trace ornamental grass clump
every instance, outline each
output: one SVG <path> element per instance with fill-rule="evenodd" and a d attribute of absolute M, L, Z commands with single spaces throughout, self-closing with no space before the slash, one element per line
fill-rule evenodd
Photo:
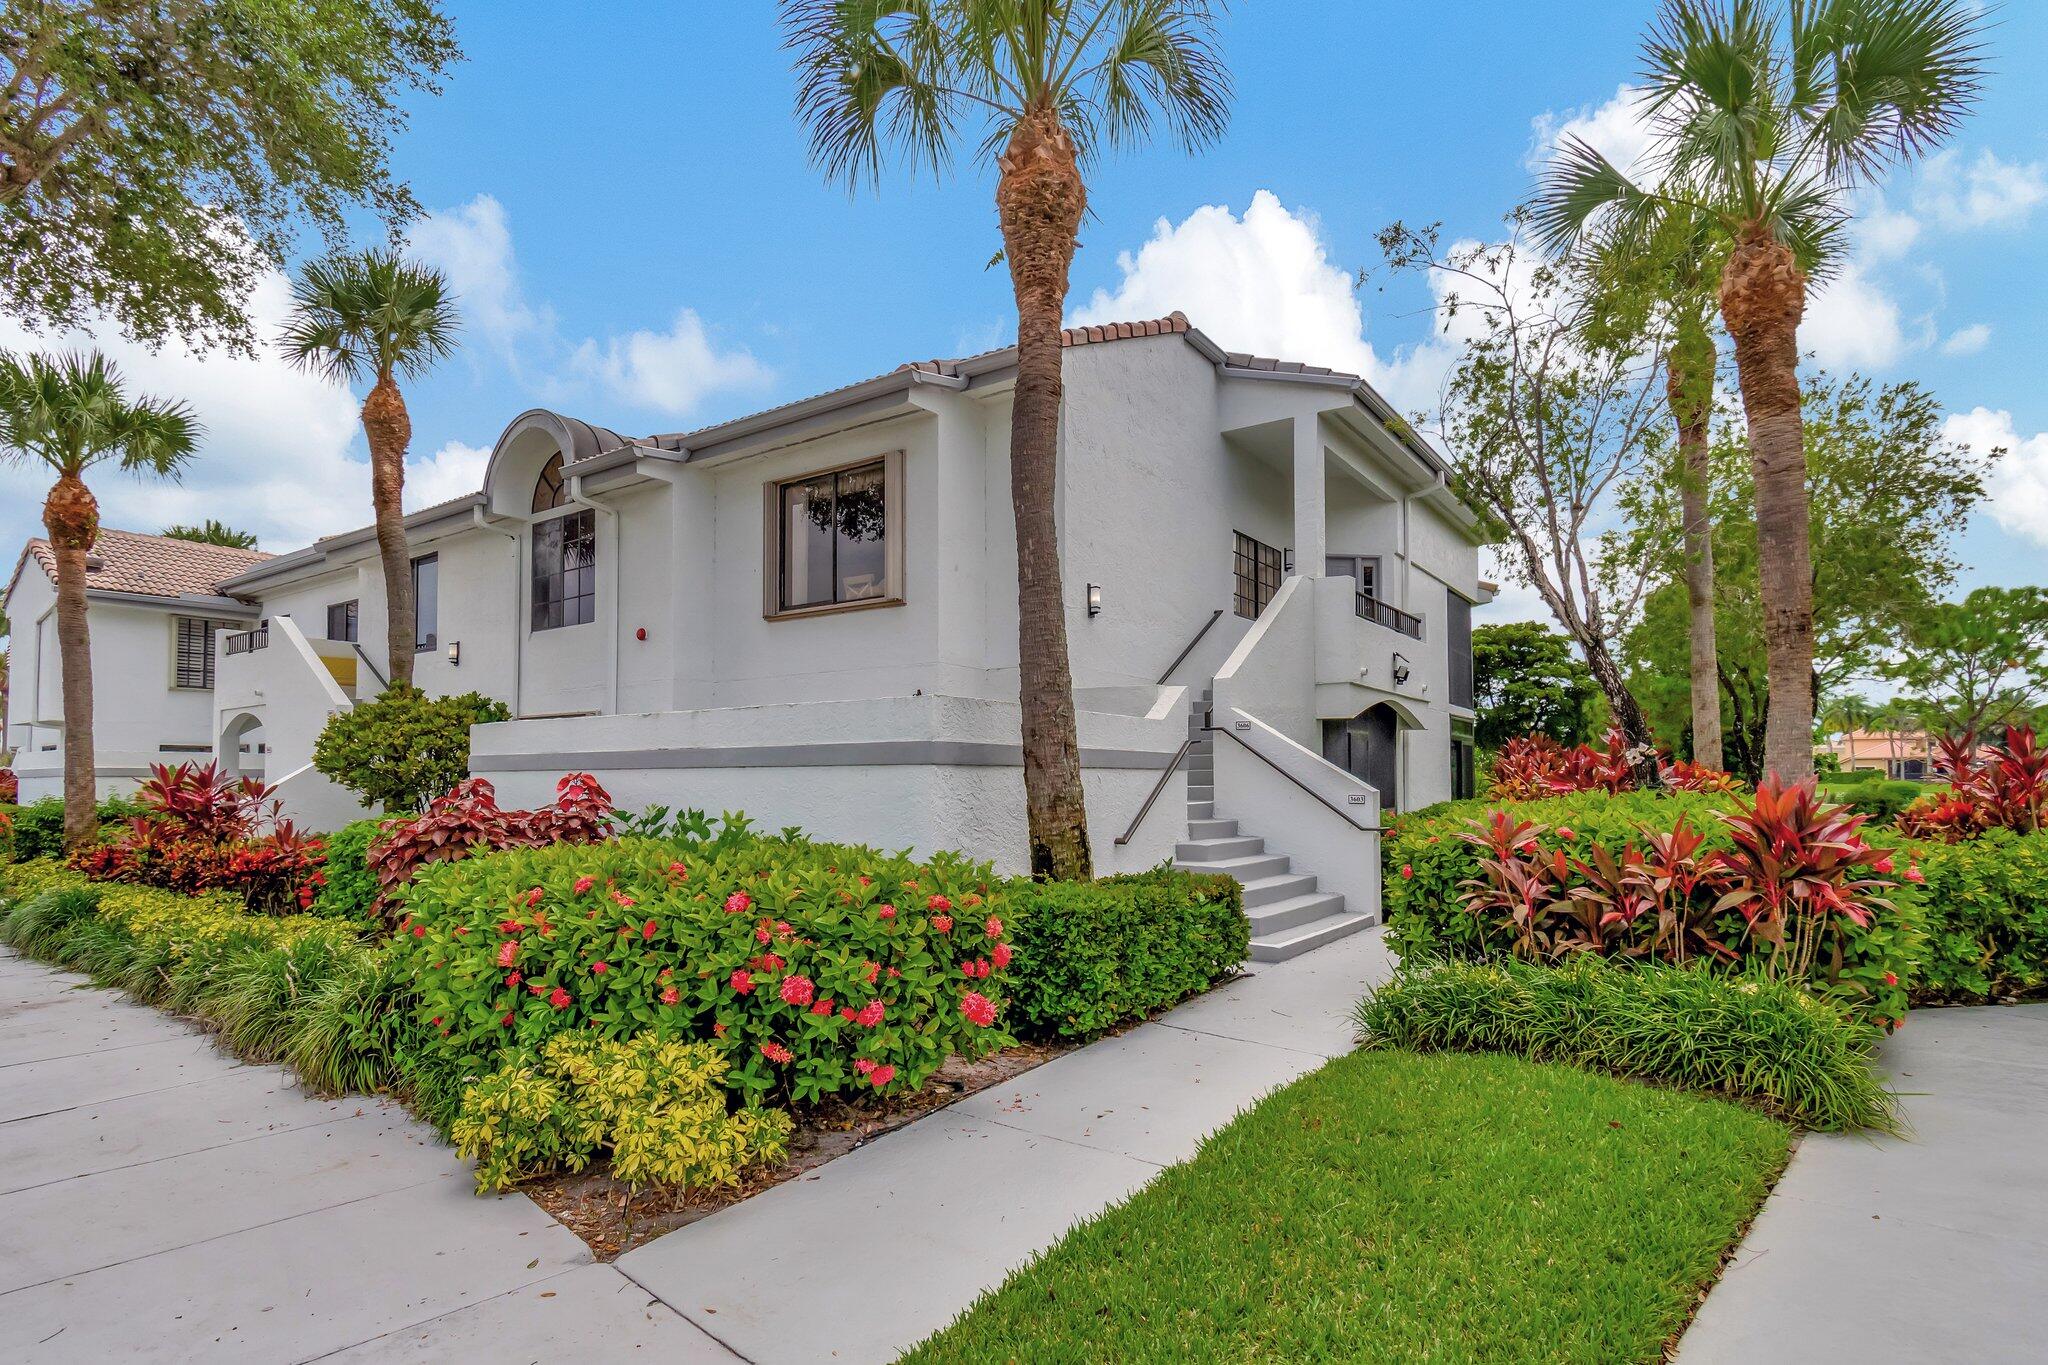
<path fill-rule="evenodd" d="M 406 913 L 393 938 L 394 966 L 418 994 L 415 1016 L 449 1056 L 488 1059 L 505 1047 L 536 1048 L 558 1034 L 580 1032 L 619 1041 L 647 1032 L 709 1044 L 728 1061 L 727 1084 L 750 1102 L 914 1093 L 951 1054 L 974 1059 L 1013 1041 L 1001 1024 L 1013 953 L 991 867 L 943 853 L 924 863 L 864 848 L 745 834 L 702 841 L 639 839 L 505 851 L 490 857 L 426 865 L 405 892 Z"/>
<path fill-rule="evenodd" d="M 1744 1101 L 1812 1129 L 1899 1129 L 1895 1098 L 1870 1073 L 1869 1056 L 1881 1032 L 1789 982 L 1649 963 L 1614 963 L 1583 956 L 1555 968 L 1516 960 L 1433 964 L 1404 970 L 1361 1002 L 1355 1016 L 1365 1046 L 1424 1052 L 1501 1052 L 1538 1061 L 1561 1062 Z"/>
<path fill-rule="evenodd" d="M 648 1183 L 699 1188 L 735 1185 L 749 1167 L 781 1159 L 786 1154 L 792 1121 L 784 1111 L 749 1107 L 727 1110 L 727 1061 L 716 1047 L 647 1033 L 625 1040 L 604 1040 L 588 1034 L 560 1034 L 534 1052 L 521 1052 L 465 1089 L 451 1135 L 461 1156 L 476 1162 L 479 1193 L 491 1193 L 556 1169 L 581 1170 L 601 1151 L 609 1151 L 611 1174 L 634 1188 Z"/>

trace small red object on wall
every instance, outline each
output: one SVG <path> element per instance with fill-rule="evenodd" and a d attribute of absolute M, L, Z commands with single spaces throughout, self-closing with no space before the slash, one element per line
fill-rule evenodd
<path fill-rule="evenodd" d="M 647 631 L 645 627 L 639 627 L 635 631 L 636 640 L 644 642 L 647 638 Z"/>

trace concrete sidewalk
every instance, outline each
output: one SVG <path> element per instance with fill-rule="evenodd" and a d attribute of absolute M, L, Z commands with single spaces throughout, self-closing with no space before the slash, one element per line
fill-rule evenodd
<path fill-rule="evenodd" d="M 1885 1047 L 1879 1064 L 1904 1098 L 1912 1133 L 1907 1141 L 1810 1134 L 1681 1344 L 1681 1365 L 1751 1365 L 1755 1362 L 2033 1362 L 2048 1357 L 2043 1305 L 2048 1303 L 2048 1005 L 1917 1011 Z"/>
<path fill-rule="evenodd" d="M 1140 1188 L 1165 1166 L 1192 1157 L 1200 1140 L 1264 1094 L 1352 1048 L 1351 1011 L 1364 990 L 1391 970 L 1379 930 L 1372 930 L 1286 963 L 1272 964 L 1117 1038 L 1077 1051 L 908 1126 L 821 1168 L 629 1253 L 616 1263 L 632 1279 L 751 1362 L 887 1361 L 938 1328 L 1075 1224 Z"/>
<path fill-rule="evenodd" d="M 314 1101 L 277 1068 L 242 1065 L 172 1018 L 0 950 L 0 1358 L 8 1361 L 251 1360 L 651 1359 L 731 1362 L 731 1354 L 611 1267 L 594 1264 L 584 1244 L 523 1196 L 477 1199 L 467 1165 L 401 1108 L 372 1100 Z"/>

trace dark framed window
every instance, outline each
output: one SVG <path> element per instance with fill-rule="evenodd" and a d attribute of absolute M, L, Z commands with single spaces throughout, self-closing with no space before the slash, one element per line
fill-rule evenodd
<path fill-rule="evenodd" d="M 1378 571 L 1379 561 L 1377 557 L 1352 555 L 1331 555 L 1326 557 L 1325 575 L 1331 577 L 1350 577 L 1354 579 L 1358 592 L 1370 597 L 1378 597 Z"/>
<path fill-rule="evenodd" d="M 331 604 L 326 608 L 326 638 L 331 641 L 357 642 L 359 638 L 359 604 L 356 599 L 347 602 Z M 417 591 L 417 566 L 415 566 L 415 587 Z"/>
<path fill-rule="evenodd" d="M 538 631 L 590 623 L 595 620 L 595 523 L 593 510 L 587 508 L 535 524 L 532 531 L 531 630 Z"/>
<path fill-rule="evenodd" d="M 1284 575 L 1282 551 L 1237 531 L 1234 542 L 1234 606 L 1236 614 L 1247 619 L 1257 619 L 1269 604 L 1281 585 Z"/>
<path fill-rule="evenodd" d="M 1475 707 L 1475 687 L 1472 633 L 1472 604 L 1454 591 L 1447 594 L 1446 629 L 1448 654 L 1449 700 L 1451 705 L 1471 709 Z"/>
<path fill-rule="evenodd" d="M 897 593 L 892 578 L 887 463 L 881 460 L 776 485 L 776 610 L 785 611 L 893 600 Z"/>
<path fill-rule="evenodd" d="M 549 458 L 538 476 L 534 490 L 531 511 L 535 516 L 567 506 L 568 498 L 561 457 L 559 452 Z"/>
<path fill-rule="evenodd" d="M 415 653 L 434 651 L 438 646 L 438 555 L 427 555 L 412 560 L 412 582 L 415 611 Z"/>
<path fill-rule="evenodd" d="M 1451 754 L 1452 800 L 1472 799 L 1477 796 L 1476 733 L 1473 723 L 1454 720 L 1451 725 Z"/>
<path fill-rule="evenodd" d="M 175 687 L 210 690 L 215 686 L 215 622 L 198 618 L 176 617 L 174 673 Z"/>

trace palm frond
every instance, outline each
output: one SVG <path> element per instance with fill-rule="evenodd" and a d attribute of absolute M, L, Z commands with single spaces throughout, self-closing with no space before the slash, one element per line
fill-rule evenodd
<path fill-rule="evenodd" d="M 1093 109 L 1100 136 L 1109 145 L 1128 145 L 1148 138 L 1155 114 L 1164 118 L 1178 144 L 1191 151 L 1217 139 L 1227 126 L 1233 82 L 1214 44 L 1215 14 L 1207 0 L 1101 0 L 1107 20 L 1098 31 L 1102 51 L 1092 66 L 1077 72 L 1075 83 L 1081 98 Z"/>
<path fill-rule="evenodd" d="M 294 308 L 279 334 L 279 346 L 290 363 L 334 381 L 359 381 L 385 375 L 417 376 L 453 352 L 460 319 L 443 273 L 389 250 L 373 249 L 306 263 L 294 284 Z"/>
<path fill-rule="evenodd" d="M 1567 136 L 1544 174 L 1529 212 L 1529 223 L 1540 245 L 1556 254 L 1571 251 L 1595 231 L 1622 240 L 1641 239 L 1653 231 L 1658 215 L 1658 197 L 1640 187 L 1596 148 L 1575 136 Z"/>
<path fill-rule="evenodd" d="M 1985 70 L 1981 12 L 1959 0 L 1804 0 L 1794 6 L 1793 45 L 1798 107 L 1810 130 L 1809 142 L 1831 173 L 1854 179 L 1869 178 L 1892 162 L 1919 156 L 1952 136 L 1980 94 Z"/>
<path fill-rule="evenodd" d="M 945 0 L 782 0 L 785 47 L 793 52 L 798 83 L 797 117 L 810 131 L 810 155 L 828 177 L 854 187 L 879 178 L 886 150 L 896 149 L 914 171 L 927 166 L 937 175 L 948 165 L 959 105 L 971 95 L 960 84 L 974 78 L 959 71 L 958 39 L 944 21 Z M 993 55 L 984 52 L 974 65 L 986 68 Z"/>
<path fill-rule="evenodd" d="M 40 461 L 60 476 L 81 474 L 94 465 L 111 458 L 130 471 L 169 475 L 194 452 L 202 428 L 186 404 L 146 397 L 130 401 L 120 372 L 102 353 L 0 355 L 0 458 Z"/>

